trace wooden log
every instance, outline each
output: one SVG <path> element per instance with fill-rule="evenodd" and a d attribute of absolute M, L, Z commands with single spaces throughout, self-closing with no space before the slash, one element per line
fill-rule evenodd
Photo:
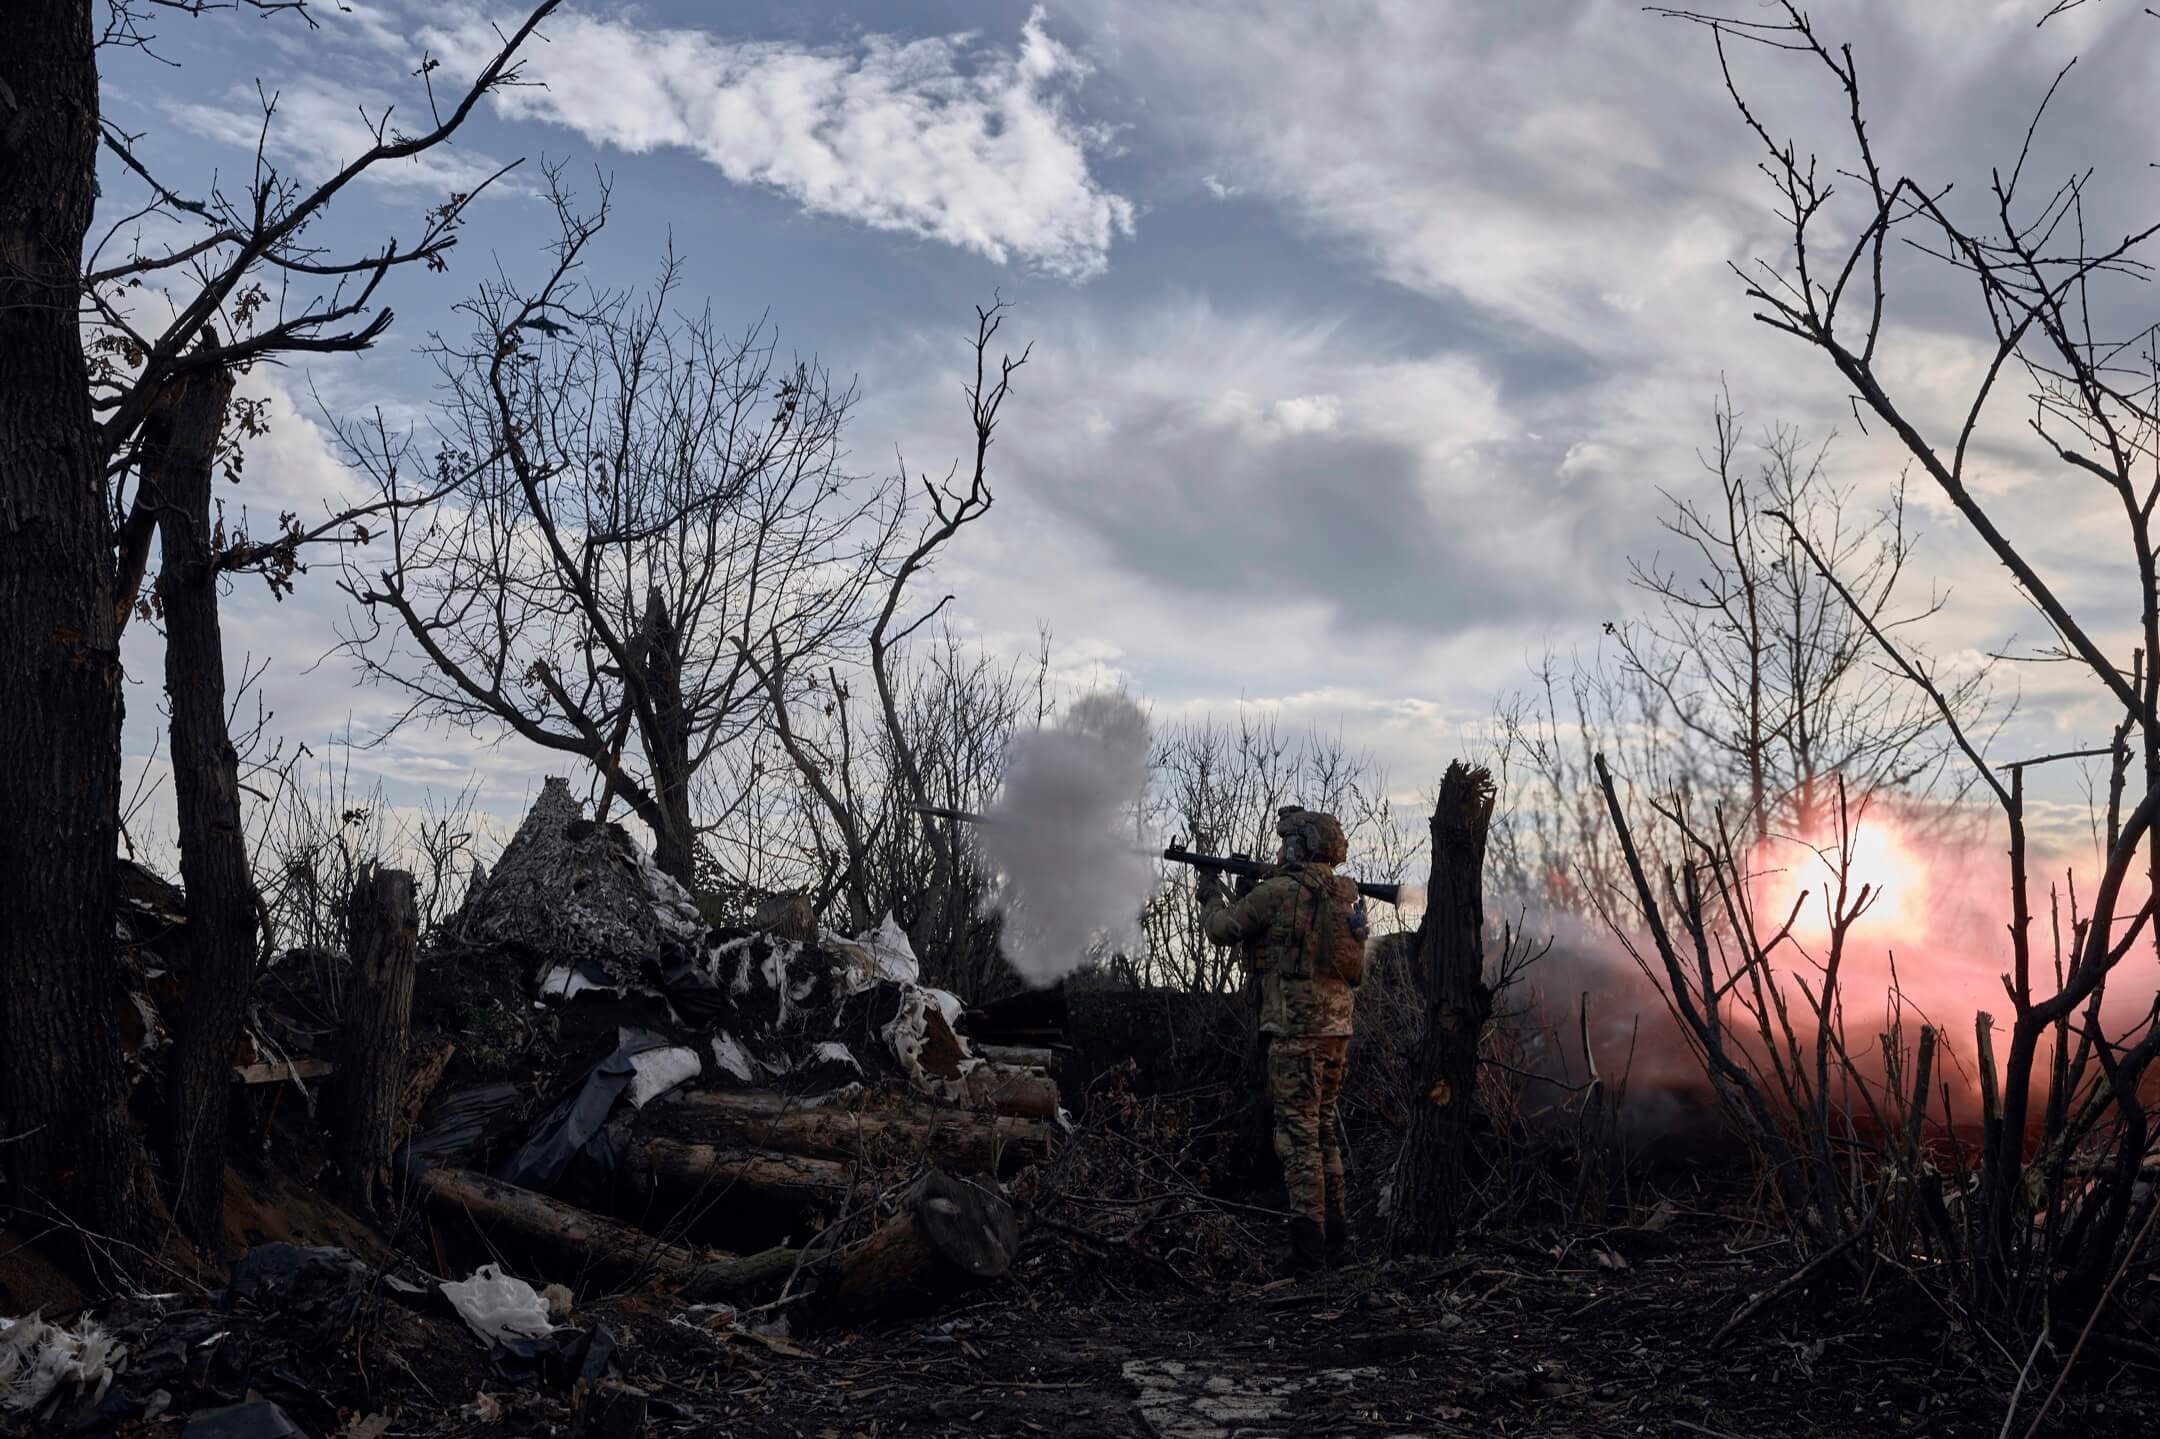
<path fill-rule="evenodd" d="M 428 1170 L 417 1181 L 423 1196 L 438 1211 L 462 1213 L 495 1245 L 528 1253 L 550 1279 L 571 1283 L 588 1278 L 607 1285 L 633 1285 L 655 1278 L 674 1283 L 697 1272 L 706 1261 L 701 1254 L 532 1191 L 468 1170 L 445 1167 Z"/>
<path fill-rule="evenodd" d="M 683 1123 L 694 1137 L 714 1135 L 746 1140 L 760 1148 L 807 1156 L 842 1159 L 881 1154 L 918 1158 L 961 1172 L 990 1172 L 1047 1157 L 1056 1136 L 1055 1127 L 1038 1121 L 915 1103 L 888 1109 L 847 1109 L 835 1103 L 807 1108 L 801 1101 L 770 1091 L 701 1091 L 685 1095 L 681 1104 L 667 1106 L 669 1120 Z"/>
<path fill-rule="evenodd" d="M 978 1057 L 1002 1065 L 1034 1069 L 1054 1074 L 1061 1066 L 1062 1057 L 1059 1051 L 1049 1046 L 980 1043 L 971 1045 L 972 1052 Z"/>
<path fill-rule="evenodd" d="M 414 879 L 409 872 L 371 867 L 364 869 L 351 897 L 350 928 L 354 965 L 344 993 L 344 1016 L 331 1103 L 331 1154 L 346 1193 L 362 1210 L 372 1212 L 390 1194 L 390 1157 L 402 1100 L 416 962 L 418 926 Z"/>
<path fill-rule="evenodd" d="M 1018 1247 L 1019 1228 L 1009 1203 L 988 1189 L 933 1169 L 917 1182 L 899 1212 L 861 1242 L 843 1251 L 827 1271 L 824 1314 L 835 1322 L 919 1313 L 967 1288 L 1005 1274 Z"/>
<path fill-rule="evenodd" d="M 830 1214 L 844 1209 L 851 1187 L 851 1166 L 838 1160 L 756 1150 L 738 1144 L 720 1146 L 655 1137 L 641 1140 L 632 1146 L 629 1172 L 633 1184 L 647 1199 L 666 1198 L 696 1204 L 726 1203 L 729 1198 L 745 1198 L 792 1209 Z"/>
<path fill-rule="evenodd" d="M 1057 1082 L 1042 1070 L 986 1062 L 969 1071 L 964 1080 L 968 1107 L 984 1112 L 1033 1120 L 1053 1120 L 1057 1112 L 1060 1098 Z"/>
<path fill-rule="evenodd" d="M 248 1086 L 324 1077 L 334 1072 L 336 1065 L 331 1061 L 313 1058 L 304 1058 L 290 1061 L 266 1061 L 232 1066 L 232 1082 Z"/>

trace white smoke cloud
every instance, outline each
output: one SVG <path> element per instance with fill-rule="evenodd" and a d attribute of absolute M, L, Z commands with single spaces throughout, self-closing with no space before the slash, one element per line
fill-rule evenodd
<path fill-rule="evenodd" d="M 1020 736 L 1012 746 L 1002 787 L 979 832 L 985 854 L 1001 878 L 996 907 L 1003 917 L 1006 958 L 1029 984 L 1046 985 L 1081 967 L 1095 941 L 1128 938 L 1153 887 L 1153 867 L 1132 827 L 1131 813 L 1146 781 L 1150 748 L 1149 721 L 1137 705 L 1122 695 L 1097 692 L 1072 703 L 1059 724 Z"/>

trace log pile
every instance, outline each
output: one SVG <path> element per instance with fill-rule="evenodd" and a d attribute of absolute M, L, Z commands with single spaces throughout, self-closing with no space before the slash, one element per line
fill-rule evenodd
<path fill-rule="evenodd" d="M 655 895 L 648 864 L 619 830 L 596 836 L 564 789 L 551 782 L 502 863 L 457 919 L 462 963 L 519 965 L 524 988 L 554 1012 L 568 1066 L 523 1114 L 494 1103 L 479 1120 L 471 1091 L 506 1087 L 451 1084 L 417 1128 L 399 1170 L 427 1215 L 433 1244 L 511 1258 L 535 1276 L 590 1291 L 659 1284 L 695 1301 L 787 1306 L 793 1322 L 856 1323 L 933 1304 L 1004 1273 L 1018 1247 L 1018 1223 L 1001 1182 L 1052 1155 L 1062 1128 L 1055 1050 L 1041 1041 L 977 1052 L 962 1033 L 959 1001 L 921 984 L 914 957 L 895 925 L 847 938 L 819 930 L 806 901 L 768 903 L 753 930 L 691 927 L 675 894 Z M 505 913 L 549 892 L 578 894 L 576 924 Z"/>

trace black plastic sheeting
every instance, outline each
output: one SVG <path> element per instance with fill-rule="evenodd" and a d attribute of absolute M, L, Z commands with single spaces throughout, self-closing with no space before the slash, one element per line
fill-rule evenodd
<path fill-rule="evenodd" d="M 522 1383 L 536 1383 L 549 1391 L 568 1391 L 581 1379 L 592 1385 L 613 1372 L 617 1344 L 611 1332 L 602 1325 L 588 1330 L 559 1330 L 544 1338 L 509 1336 L 490 1341 L 490 1357 L 493 1367 L 507 1379 Z"/>
<path fill-rule="evenodd" d="M 514 1131 L 527 1103 L 520 1087 L 507 1081 L 463 1085 L 442 1095 L 428 1109 L 428 1125 L 398 1151 L 399 1171 L 408 1184 L 428 1169 L 438 1167 L 485 1168 L 487 1154 L 492 1145 Z"/>
<path fill-rule="evenodd" d="M 308 1433 L 292 1420 L 278 1404 L 265 1399 L 259 1399 L 212 1410 L 198 1412 L 190 1418 L 181 1435 L 181 1439 L 309 1439 Z"/>
<path fill-rule="evenodd" d="M 347 1328 L 353 1323 L 368 1286 L 371 1269 L 341 1248 L 300 1246 L 281 1242 L 255 1246 L 233 1265 L 229 1286 L 221 1294 L 220 1305 L 229 1311 L 245 1306 L 309 1328 Z"/>
<path fill-rule="evenodd" d="M 736 1018 L 737 1000 L 700 966 L 701 955 L 686 944 L 668 942 L 644 962 L 645 974 L 685 1024 L 704 1030 L 725 1026 Z"/>
<path fill-rule="evenodd" d="M 586 1208 L 605 1208 L 614 1191 L 628 1150 L 627 1124 L 609 1124 L 610 1115 L 635 1076 L 633 1057 L 652 1050 L 675 1047 L 676 1042 L 650 1031 L 625 1029 L 615 1050 L 588 1070 L 585 1077 L 532 1125 L 523 1144 L 495 1171 L 495 1178 L 527 1189 L 556 1196 Z"/>

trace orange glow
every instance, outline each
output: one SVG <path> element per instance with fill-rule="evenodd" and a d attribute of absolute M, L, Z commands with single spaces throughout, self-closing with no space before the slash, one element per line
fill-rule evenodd
<path fill-rule="evenodd" d="M 1928 860 L 1886 821 L 1865 821 L 1851 833 L 1849 867 L 1834 836 L 1813 846 L 1790 840 L 1771 840 L 1758 851 L 1757 869 L 1763 881 L 1759 889 L 1760 917 L 1772 928 L 1782 922 L 1803 890 L 1808 894 L 1795 925 L 1795 934 L 1811 940 L 1828 939 L 1831 905 L 1838 901 L 1840 869 L 1845 869 L 1845 905 L 1849 910 L 1858 900 L 1863 886 L 1869 891 L 1866 906 L 1853 928 L 1853 936 L 1891 942 L 1919 917 L 1929 887 Z"/>

